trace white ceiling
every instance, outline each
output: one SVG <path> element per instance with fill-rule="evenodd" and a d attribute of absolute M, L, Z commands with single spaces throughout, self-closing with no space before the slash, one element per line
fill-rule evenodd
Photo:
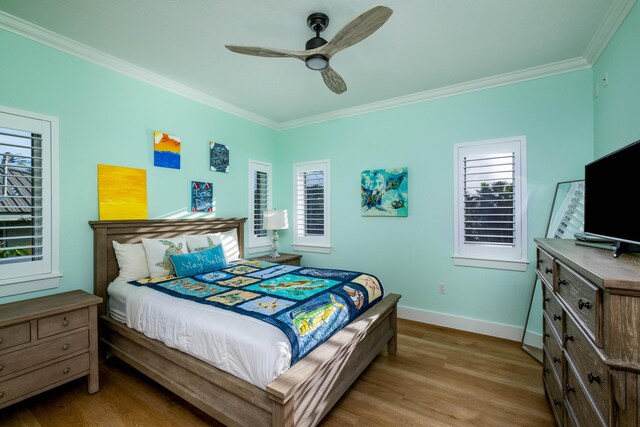
<path fill-rule="evenodd" d="M 207 100 L 233 112 L 279 127 L 334 114 L 387 104 L 398 98 L 412 100 L 439 89 L 507 74 L 536 76 L 531 70 L 542 70 L 537 74 L 589 66 L 589 53 L 608 40 L 606 32 L 612 32 L 612 14 L 628 13 L 635 0 L 389 0 L 357 0 L 237 0 L 0 0 L 0 10 L 69 39 L 138 67 L 176 83 L 193 97 Z M 327 40 L 352 19 L 377 4 L 384 4 L 395 11 L 388 22 L 369 38 L 337 54 L 330 63 L 346 82 L 349 90 L 338 96 L 325 86 L 319 73 L 308 69 L 300 60 L 291 59 L 251 57 L 230 52 L 223 45 L 232 44 L 303 50 L 305 42 L 314 34 L 307 28 L 306 17 L 314 11 L 328 14 L 331 22 L 323 35 Z M 4 14 L 4 22 L 13 17 Z"/>

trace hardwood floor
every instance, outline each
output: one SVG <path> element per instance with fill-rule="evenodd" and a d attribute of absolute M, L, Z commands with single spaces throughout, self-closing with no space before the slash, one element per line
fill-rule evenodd
<path fill-rule="evenodd" d="M 323 420 L 323 426 L 516 426 L 553 426 L 552 415 L 545 399 L 541 377 L 541 366 L 519 348 L 519 343 L 399 319 L 398 352 L 396 356 L 380 355 Z M 93 396 L 86 394 L 86 380 L 75 381 L 0 411 L 0 425 L 13 427 L 104 426 L 220 426 L 216 421 L 116 359 L 110 359 L 100 365 L 100 391 Z"/>

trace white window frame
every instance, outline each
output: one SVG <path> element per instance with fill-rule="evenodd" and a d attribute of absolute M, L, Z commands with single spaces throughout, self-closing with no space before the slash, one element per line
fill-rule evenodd
<path fill-rule="evenodd" d="M 525 271 L 528 265 L 527 252 L 527 193 L 526 152 L 526 136 L 513 137 L 456 144 L 454 148 L 454 253 L 452 257 L 455 265 L 521 271 Z M 515 152 L 515 181 L 514 185 L 515 195 L 515 246 L 509 247 L 487 244 L 465 244 L 464 237 L 464 156 L 497 153 L 506 151 Z"/>
<path fill-rule="evenodd" d="M 265 251 L 271 248 L 271 235 L 268 231 L 265 236 L 259 236 L 254 233 L 254 227 L 255 223 L 254 216 L 255 202 L 254 195 L 254 177 L 257 172 L 263 172 L 267 174 L 267 211 L 272 209 L 273 192 L 272 179 L 272 166 L 270 163 L 253 160 L 249 160 L 249 176 L 248 183 L 249 205 L 248 216 L 249 229 L 248 236 L 248 252 L 251 253 Z"/>
<path fill-rule="evenodd" d="M 18 129 L 42 134 L 42 168 L 43 242 L 43 253 L 42 260 L 27 263 L 0 265 L 0 297 L 3 297 L 42 290 L 58 288 L 61 276 L 59 265 L 59 159 L 58 119 L 54 117 L 15 109 L 0 105 L 0 127 Z"/>
<path fill-rule="evenodd" d="M 293 165 L 293 240 L 292 246 L 294 250 L 301 251 L 326 253 L 330 253 L 330 168 L 330 160 L 326 159 L 324 160 L 295 163 Z M 297 188 L 298 178 L 298 173 L 321 170 L 324 174 L 324 236 L 304 236 L 298 226 L 298 217 L 299 215 L 297 207 L 299 203 Z"/>

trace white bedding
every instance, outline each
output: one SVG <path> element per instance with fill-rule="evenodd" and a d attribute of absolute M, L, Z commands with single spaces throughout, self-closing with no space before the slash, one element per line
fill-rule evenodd
<path fill-rule="evenodd" d="M 291 359 L 291 348 L 290 343 L 284 333 L 275 327 L 253 318 L 210 306 L 170 296 L 143 286 L 139 287 L 131 285 L 120 279 L 116 279 L 107 289 L 109 296 L 109 309 L 111 317 L 142 333 L 167 345 L 210 363 L 216 367 L 257 386 L 263 389 L 273 380 L 289 368 Z"/>

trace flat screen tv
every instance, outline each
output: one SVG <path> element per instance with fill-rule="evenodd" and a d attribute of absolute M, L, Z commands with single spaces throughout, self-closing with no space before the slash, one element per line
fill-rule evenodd
<path fill-rule="evenodd" d="M 616 243 L 616 250 L 613 256 L 618 256 L 621 251 L 637 250 L 640 243 L 640 213 L 637 208 L 640 183 L 640 140 L 597 160 L 585 166 L 585 211 L 584 230 L 585 234 L 611 240 Z"/>

